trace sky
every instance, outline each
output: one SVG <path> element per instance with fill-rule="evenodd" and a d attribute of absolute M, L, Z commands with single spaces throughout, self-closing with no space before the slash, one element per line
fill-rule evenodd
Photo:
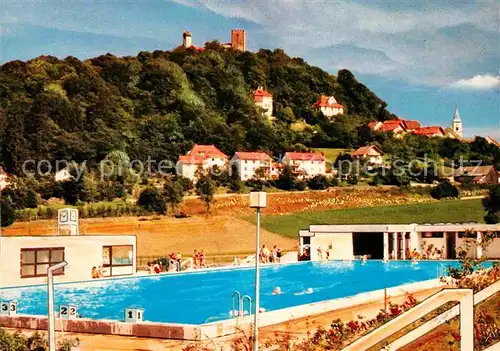
<path fill-rule="evenodd" d="M 347 68 L 363 83 L 389 104 L 389 110 L 404 118 L 420 120 L 425 125 L 449 126 L 453 117 L 454 105 L 458 105 L 466 136 L 487 135 L 500 139 L 500 1 L 388 0 L 324 0 L 276 1 L 270 0 L 95 0 L 2 0 L 1 13 L 1 64 L 14 59 L 26 60 L 42 55 L 52 55 L 62 58 L 71 55 L 83 59 L 107 53 L 118 55 L 136 55 L 139 51 L 168 50 L 181 44 L 183 30 L 190 30 L 195 45 L 202 45 L 207 41 L 216 39 L 222 42 L 230 42 L 230 29 L 243 27 L 247 32 L 247 43 L 249 50 L 282 48 L 291 56 L 299 57 L 334 74 L 340 69 Z"/>

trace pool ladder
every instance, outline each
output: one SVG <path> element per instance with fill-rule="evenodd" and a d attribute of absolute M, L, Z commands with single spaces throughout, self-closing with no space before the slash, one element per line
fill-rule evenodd
<path fill-rule="evenodd" d="M 248 308 L 249 314 L 252 314 L 252 300 L 250 296 L 248 295 L 243 295 L 243 297 L 239 291 L 235 291 L 232 295 L 232 317 L 239 317 L 244 315 L 245 308 L 245 301 L 248 301 Z M 235 308 L 237 303 L 237 310 Z M 235 298 L 237 299 L 235 304 Z M 233 312 L 237 311 L 237 314 Z"/>
<path fill-rule="evenodd" d="M 448 274 L 448 267 L 443 264 L 439 264 L 436 268 L 437 278 L 446 277 Z"/>

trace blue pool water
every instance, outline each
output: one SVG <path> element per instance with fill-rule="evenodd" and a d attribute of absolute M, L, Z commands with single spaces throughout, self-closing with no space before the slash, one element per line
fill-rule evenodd
<path fill-rule="evenodd" d="M 182 274 L 126 278 L 128 279 L 97 280 L 80 283 L 59 284 L 55 286 L 55 301 L 56 311 L 61 304 L 76 304 L 80 315 L 85 318 L 123 320 L 125 307 L 144 307 L 144 319 L 149 321 L 200 324 L 230 318 L 232 293 L 237 289 L 242 295 L 247 294 L 253 298 L 254 276 L 254 269 L 250 268 L 186 273 Z M 364 265 L 357 261 L 353 262 L 329 261 L 331 262 L 307 262 L 295 264 L 262 267 L 261 276 L 261 306 L 267 310 L 273 310 L 354 295 L 359 293 L 391 287 L 403 284 L 436 278 L 438 264 L 457 266 L 459 262 L 447 261 L 422 261 L 416 266 L 407 261 L 396 261 L 385 264 L 380 261 L 369 261 Z M 18 313 L 41 315 L 47 315 L 47 295 L 45 286 L 21 288 L 0 289 L 0 300 L 18 300 Z M 280 287 L 283 293 L 279 295 L 271 295 L 276 286 Z M 314 289 L 312 294 L 300 294 L 309 288 Z"/>

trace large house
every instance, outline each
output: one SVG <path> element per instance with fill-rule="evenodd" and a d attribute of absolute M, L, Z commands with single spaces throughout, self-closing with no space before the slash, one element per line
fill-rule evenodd
<path fill-rule="evenodd" d="M 323 154 L 318 152 L 286 152 L 281 162 L 286 166 L 290 166 L 295 174 L 305 177 L 313 177 L 317 175 L 326 175 L 326 160 Z"/>
<path fill-rule="evenodd" d="M 231 172 L 234 166 L 241 180 L 244 181 L 256 178 L 263 179 L 261 178 L 268 179 L 272 178 L 272 169 L 274 165 L 273 161 L 269 155 L 263 152 L 236 152 L 231 161 Z M 261 175 L 257 170 L 261 169 Z"/>
<path fill-rule="evenodd" d="M 485 184 L 499 184 L 499 178 L 498 173 L 495 168 L 496 167 L 491 165 L 489 166 L 478 166 L 462 167 L 458 169 L 454 176 L 455 181 L 462 183 Z"/>
<path fill-rule="evenodd" d="M 227 164 L 228 156 L 226 155 L 214 145 L 199 145 L 197 144 L 185 155 L 180 156 L 177 165 L 178 174 L 179 174 L 191 180 L 195 180 L 198 175 L 198 170 L 206 171 L 211 170 L 216 166 L 221 170 L 227 168 Z"/>
<path fill-rule="evenodd" d="M 359 148 L 355 151 L 350 154 L 353 159 L 361 159 L 365 158 L 370 166 L 379 166 L 383 164 L 383 160 L 382 156 L 384 155 L 383 151 L 376 145 L 372 145 L 368 146 L 364 146 Z"/>
<path fill-rule="evenodd" d="M 444 137 L 446 134 L 442 127 L 438 126 L 427 126 L 429 127 L 424 127 L 416 129 L 412 131 L 413 134 L 418 135 L 429 137 Z"/>
<path fill-rule="evenodd" d="M 321 95 L 320 98 L 310 107 L 314 110 L 319 110 L 325 116 L 330 118 L 335 116 L 344 114 L 344 106 L 338 103 L 334 96 L 325 96 Z"/>
<path fill-rule="evenodd" d="M 8 179 L 8 175 L 1 166 L 0 168 L 0 191 L 7 187 L 9 184 Z"/>
<path fill-rule="evenodd" d="M 270 93 L 264 90 L 262 86 L 259 86 L 253 93 L 253 98 L 255 105 L 263 109 L 264 111 L 264 115 L 271 117 L 273 112 L 273 95 Z"/>

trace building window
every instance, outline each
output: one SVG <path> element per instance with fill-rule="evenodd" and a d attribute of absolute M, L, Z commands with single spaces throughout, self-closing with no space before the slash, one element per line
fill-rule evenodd
<path fill-rule="evenodd" d="M 56 248 L 37 248 L 21 249 L 21 268 L 20 270 L 21 278 L 42 277 L 47 276 L 47 270 L 49 267 L 64 261 L 64 248 L 60 247 Z M 64 267 L 53 272 L 54 275 L 64 275 Z"/>
<path fill-rule="evenodd" d="M 133 245 L 118 245 L 116 246 L 103 246 L 103 252 L 102 265 L 105 269 L 104 276 L 114 276 L 119 275 L 132 274 L 133 264 Z"/>

